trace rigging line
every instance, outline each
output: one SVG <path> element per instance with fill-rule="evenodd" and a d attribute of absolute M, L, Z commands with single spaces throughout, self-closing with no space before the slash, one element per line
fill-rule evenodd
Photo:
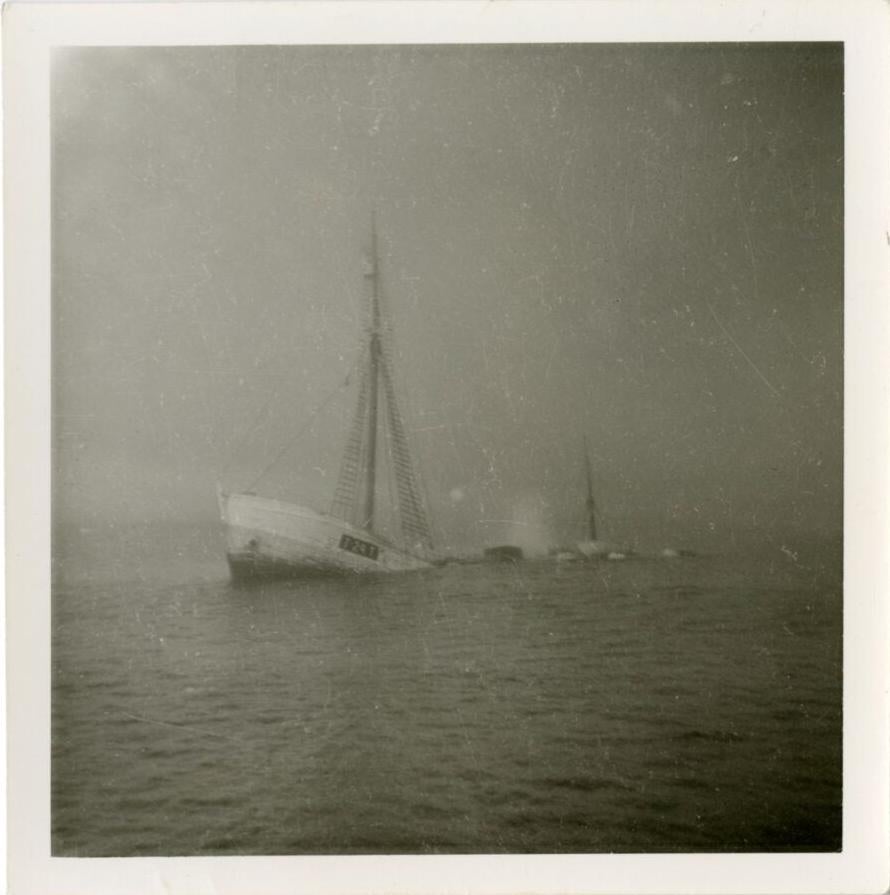
<path fill-rule="evenodd" d="M 413 555 L 417 555 L 416 549 L 418 542 L 427 547 L 431 546 L 429 542 L 430 534 L 408 519 L 403 501 L 402 486 L 394 465 L 387 465 L 385 477 L 389 494 L 390 505 L 395 514 L 400 538 L 400 544 L 402 548 Z M 393 418 L 389 412 L 383 415 L 383 427 L 387 449 L 391 461 L 393 457 L 392 453 L 395 440 L 393 436 Z"/>
<path fill-rule="evenodd" d="M 399 528 L 402 540 L 402 547 L 406 546 L 405 541 L 406 541 L 402 516 L 401 504 L 394 491 L 394 481 L 393 442 L 391 428 L 389 422 L 389 413 L 383 413 L 383 429 L 385 442 L 390 461 L 386 469 L 385 476 L 387 485 L 387 489 L 391 508 L 396 510 L 398 517 Z"/>
<path fill-rule="evenodd" d="M 230 470 L 236 458 L 256 428 L 261 419 L 267 412 L 277 394 L 275 389 L 273 388 L 265 401 L 261 406 L 235 446 L 230 453 L 229 457 L 219 475 L 219 479 L 223 479 Z"/>
<path fill-rule="evenodd" d="M 273 459 L 247 487 L 245 491 L 251 491 L 282 458 L 298 439 L 303 436 L 313 424 L 316 418 L 349 383 L 356 366 L 355 363 L 345 378 L 324 400 L 310 415 L 307 422 L 292 438 L 287 441 Z"/>
<path fill-rule="evenodd" d="M 385 357 L 382 369 L 384 388 L 387 404 L 389 427 L 392 438 L 391 445 L 399 494 L 400 519 L 403 529 L 411 529 L 415 536 L 419 536 L 430 547 L 431 535 L 417 484 L 418 479 L 414 474 L 410 452 L 396 398 L 392 372 Z"/>
<path fill-rule="evenodd" d="M 354 522 L 355 509 L 361 471 L 363 466 L 363 443 L 366 426 L 368 395 L 368 376 L 367 371 L 361 379 L 356 409 L 341 461 L 337 484 L 331 506 L 331 514 L 347 521 Z"/>

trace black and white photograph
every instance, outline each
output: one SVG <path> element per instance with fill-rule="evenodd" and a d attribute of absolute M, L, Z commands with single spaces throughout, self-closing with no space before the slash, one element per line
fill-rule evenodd
<path fill-rule="evenodd" d="M 845 846 L 845 538 L 845 404 L 846 218 L 845 77 L 850 55 L 843 39 L 732 40 L 412 41 L 72 44 L 48 47 L 48 595 L 48 848 L 51 859 L 294 856 L 841 854 Z"/>

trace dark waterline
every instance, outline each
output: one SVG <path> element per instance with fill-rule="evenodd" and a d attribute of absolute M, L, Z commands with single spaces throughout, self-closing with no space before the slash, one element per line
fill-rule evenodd
<path fill-rule="evenodd" d="M 827 851 L 841 847 L 841 711 L 842 603 L 840 553 L 836 546 L 793 559 L 783 553 L 558 566 L 550 562 L 440 568 L 420 574 L 370 580 L 282 582 L 242 590 L 230 584 L 213 535 L 146 529 L 133 533 L 81 533 L 56 539 L 53 620 L 52 848 L 55 855 L 772 851 Z"/>

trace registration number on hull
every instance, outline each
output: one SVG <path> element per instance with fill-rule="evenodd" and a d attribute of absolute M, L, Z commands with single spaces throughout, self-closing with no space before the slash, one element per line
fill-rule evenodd
<path fill-rule="evenodd" d="M 340 539 L 339 548 L 357 555 L 369 558 L 373 560 L 377 560 L 379 555 L 379 548 L 375 545 L 347 534 L 342 534 Z"/>

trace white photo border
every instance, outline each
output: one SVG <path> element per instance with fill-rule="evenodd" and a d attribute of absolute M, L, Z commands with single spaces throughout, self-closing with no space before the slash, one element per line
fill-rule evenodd
<path fill-rule="evenodd" d="M 888 591 L 890 463 L 890 114 L 890 6 L 880 0 L 770 0 L 718 3 L 652 0 L 509 0 L 310 0 L 301 2 L 161 3 L 11 3 L 3 9 L 5 271 L 8 830 L 9 891 L 15 895 L 103 893 L 395 893 L 853 893 L 885 892 L 890 881 L 888 681 Z M 566 855 L 129 858 L 53 858 L 50 853 L 50 158 L 49 81 L 51 48 L 61 46 L 630 42 L 729 42 L 842 41 L 845 46 L 845 449 L 844 760 L 843 852 L 835 854 Z"/>

